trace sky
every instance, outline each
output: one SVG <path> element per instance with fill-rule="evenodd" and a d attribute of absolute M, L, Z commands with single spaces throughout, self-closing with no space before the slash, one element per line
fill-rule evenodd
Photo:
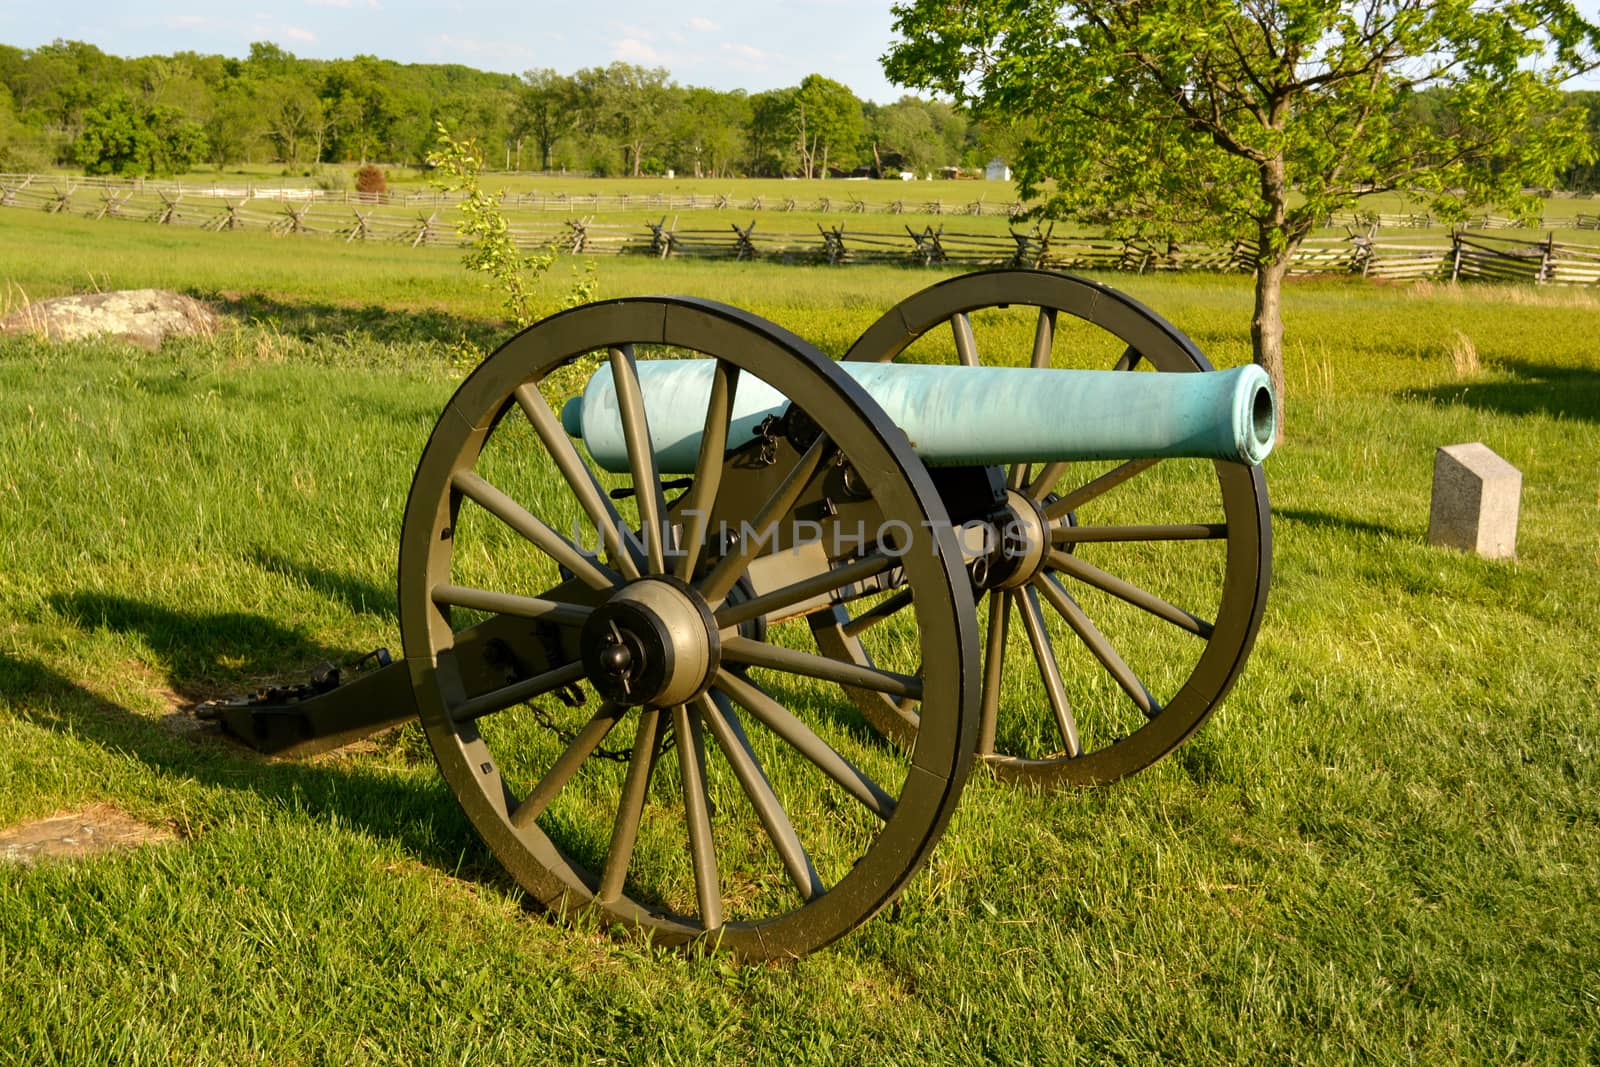
<path fill-rule="evenodd" d="M 844 83 L 863 99 L 889 104 L 906 92 L 886 80 L 878 60 L 894 36 L 889 0 L 739 0 L 733 4 L 696 0 L 592 0 L 588 3 L 533 0 L 512 4 L 475 0 L 282 0 L 276 4 L 211 0 L 75 0 L 53 3 L 0 0 L 0 43 L 29 49 L 59 38 L 87 41 L 114 55 L 133 56 L 189 51 L 243 57 L 252 41 L 268 40 L 301 57 L 331 59 L 367 54 L 403 62 L 458 63 L 484 70 L 515 74 L 546 66 L 564 74 L 618 60 L 667 68 L 679 84 L 753 92 L 796 85 L 809 73 L 819 73 Z M 1592 21 L 1600 21 L 1600 0 L 1578 0 L 1578 8 Z M 1572 88 L 1600 88 L 1600 72 L 1570 84 Z"/>
<path fill-rule="evenodd" d="M 904 94 L 885 79 L 878 60 L 893 37 L 889 0 L 740 0 L 736 3 L 650 0 L 594 0 L 588 3 L 533 0 L 512 4 L 467 0 L 424 3 L 413 0 L 284 0 L 278 3 L 219 3 L 214 0 L 69 0 L 53 3 L 0 0 L 0 43 L 29 49 L 59 38 L 89 42 L 114 55 L 137 56 L 187 51 L 243 57 L 252 41 L 269 40 L 300 57 L 325 59 L 344 58 L 360 53 L 403 62 L 458 63 L 484 70 L 517 74 L 545 66 L 564 74 L 621 60 L 648 67 L 665 66 L 679 84 L 755 92 L 798 84 L 809 73 L 820 73 L 843 83 L 864 99 L 888 104 Z"/>

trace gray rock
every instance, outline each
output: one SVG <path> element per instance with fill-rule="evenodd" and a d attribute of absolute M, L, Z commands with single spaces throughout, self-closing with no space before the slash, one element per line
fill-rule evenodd
<path fill-rule="evenodd" d="M 168 336 L 213 335 L 222 324 L 222 319 L 202 303 L 186 295 L 154 288 L 70 295 L 31 303 L 0 321 L 0 333 L 30 333 L 50 341 L 69 341 L 98 336 L 114 337 L 154 349 Z"/>
<path fill-rule="evenodd" d="M 1520 505 L 1521 472 L 1483 444 L 1476 442 L 1443 447 L 1436 451 L 1428 539 L 1430 543 L 1462 550 L 1490 559 L 1514 557 Z"/>

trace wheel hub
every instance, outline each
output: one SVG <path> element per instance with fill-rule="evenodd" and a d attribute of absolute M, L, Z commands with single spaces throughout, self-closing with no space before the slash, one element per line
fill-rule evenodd
<path fill-rule="evenodd" d="M 706 691 L 719 663 L 720 645 L 715 621 L 703 597 L 685 583 L 665 575 L 643 578 L 622 587 L 591 614 L 580 633 L 584 667 L 589 681 L 603 698 L 622 706 L 671 706 L 683 703 Z"/>
<path fill-rule="evenodd" d="M 1050 522 L 1040 505 L 1025 494 L 1013 489 L 1007 489 L 1003 506 L 987 519 L 987 553 L 974 561 L 972 572 L 975 583 L 983 589 L 1014 589 L 1027 584 L 1043 569 L 1050 544 Z"/>

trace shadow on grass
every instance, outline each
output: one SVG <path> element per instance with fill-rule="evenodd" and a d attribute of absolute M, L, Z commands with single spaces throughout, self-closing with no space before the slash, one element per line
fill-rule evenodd
<path fill-rule="evenodd" d="M 357 614 L 374 614 L 393 621 L 398 617 L 397 589 L 391 584 L 379 584 L 345 573 L 336 572 L 291 560 L 270 550 L 257 548 L 250 553 L 249 559 L 264 570 L 301 582 L 311 589 L 331 600 L 342 603 Z"/>
<path fill-rule="evenodd" d="M 285 808 L 305 811 L 314 819 L 359 827 L 377 837 L 394 841 L 420 861 L 452 875 L 488 882 L 507 878 L 482 847 L 440 781 L 421 783 L 334 761 L 270 760 L 231 742 L 212 729 L 178 728 L 148 715 L 136 713 L 68 679 L 38 661 L 0 652 L 0 692 L 18 711 L 19 719 L 132 756 L 159 774 L 207 786 L 246 791 L 268 799 Z"/>
<path fill-rule="evenodd" d="M 338 664 L 353 662 L 362 652 L 330 648 L 262 616 L 238 612 L 192 614 L 95 591 L 50 596 L 49 603 L 61 615 L 85 630 L 102 629 L 139 636 L 158 660 L 174 693 L 193 703 L 217 697 L 225 689 L 248 688 L 262 682 L 284 680 L 286 669 L 301 668 L 301 674 L 325 659 Z"/>
<path fill-rule="evenodd" d="M 1313 528 L 1391 537 L 1399 539 L 1411 539 L 1415 534 L 1394 527 L 1317 510 L 1289 508 L 1274 508 L 1272 513 L 1274 521 L 1285 520 Z"/>
<path fill-rule="evenodd" d="M 398 309 L 376 305 L 357 307 L 326 303 L 292 302 L 261 294 L 222 293 L 208 295 L 208 302 L 220 312 L 233 318 L 270 328 L 307 341 L 333 337 L 360 337 L 382 344 L 428 341 L 451 345 L 464 340 L 481 351 L 490 351 L 511 337 L 513 329 L 502 323 L 469 318 L 434 308 Z"/>
<path fill-rule="evenodd" d="M 378 838 L 393 841 L 420 861 L 449 875 L 519 891 L 471 828 L 442 779 L 390 774 L 366 761 L 272 759 L 256 753 L 189 715 L 193 703 L 255 689 L 267 681 L 303 681 L 311 665 L 324 659 L 347 665 L 360 656 L 354 651 L 327 646 L 273 620 L 245 613 L 190 613 L 102 592 L 76 592 L 54 595 L 48 601 L 65 621 L 87 632 L 102 629 L 136 636 L 155 659 L 166 686 L 183 704 L 164 718 L 133 711 L 67 678 L 38 661 L 0 652 L 0 693 L 26 722 L 132 756 L 162 776 L 251 793 L 324 822 L 356 826 Z M 764 685 L 778 703 L 823 719 L 864 743 L 884 744 L 847 700 L 819 698 L 805 686 L 788 687 L 779 675 Z M 392 593 L 369 583 L 258 553 L 261 565 L 291 574 L 353 605 L 381 603 L 393 611 Z M 546 828 L 558 847 L 581 856 L 587 841 L 579 829 L 558 825 Z"/>
<path fill-rule="evenodd" d="M 1600 424 L 1600 372 L 1590 369 L 1550 365 L 1522 360 L 1497 360 L 1493 362 L 1493 370 L 1514 376 L 1515 380 L 1471 382 L 1409 391 L 1400 394 L 1405 398 L 1450 405 L 1459 405 L 1506 415 L 1540 414 Z"/>

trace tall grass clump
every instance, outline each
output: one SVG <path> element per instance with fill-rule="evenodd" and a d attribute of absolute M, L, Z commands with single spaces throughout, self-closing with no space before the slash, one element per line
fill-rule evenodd
<path fill-rule="evenodd" d="M 1456 377 L 1465 378 L 1477 376 L 1481 369 L 1477 348 L 1469 335 L 1458 329 L 1454 331 L 1454 338 L 1449 348 L 1449 354 Z"/>

